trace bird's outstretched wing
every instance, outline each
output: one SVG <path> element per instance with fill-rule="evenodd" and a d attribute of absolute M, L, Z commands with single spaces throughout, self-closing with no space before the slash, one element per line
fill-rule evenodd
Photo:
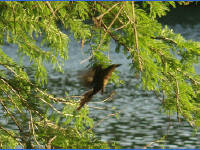
<path fill-rule="evenodd" d="M 99 65 L 97 66 L 95 66 L 87 70 L 83 71 L 79 71 L 78 73 L 78 77 L 80 81 L 80 83 L 84 86 L 88 88 L 92 88 L 93 87 L 95 74 L 97 70 L 101 70 L 101 66 Z"/>

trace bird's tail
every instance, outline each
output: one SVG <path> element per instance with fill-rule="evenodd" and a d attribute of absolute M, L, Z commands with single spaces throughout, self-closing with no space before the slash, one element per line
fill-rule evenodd
<path fill-rule="evenodd" d="M 94 94 L 93 89 L 92 89 L 88 91 L 82 96 L 84 97 L 80 100 L 80 104 L 78 108 L 76 109 L 79 110 L 86 104 L 84 103 L 86 103 L 90 101 L 92 97 L 95 93 Z"/>

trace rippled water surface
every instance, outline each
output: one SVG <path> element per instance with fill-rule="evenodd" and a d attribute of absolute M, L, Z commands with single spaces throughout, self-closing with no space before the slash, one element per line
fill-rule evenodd
<path fill-rule="evenodd" d="M 120 78 L 125 81 L 125 84 L 115 87 L 111 84 L 106 88 L 106 92 L 104 96 L 98 94 L 89 105 L 90 106 L 91 116 L 95 120 L 95 124 L 100 124 L 95 127 L 94 131 L 97 137 L 103 141 L 116 141 L 124 148 L 144 148 L 147 144 L 152 145 L 147 148 L 150 148 L 173 148 L 200 148 L 200 133 L 194 134 L 193 129 L 185 122 L 178 123 L 175 116 L 170 118 L 161 110 L 161 101 L 151 92 L 147 92 L 135 86 L 139 83 L 138 79 L 134 78 L 132 72 L 130 72 L 128 64 L 130 63 L 123 54 L 114 54 L 115 43 L 111 43 L 111 49 L 110 56 L 114 63 L 119 63 L 123 64 L 117 69 L 121 71 Z M 65 68 L 65 74 L 54 73 L 49 70 L 48 77 L 48 88 L 54 95 L 63 96 L 66 90 L 71 95 L 80 95 L 86 90 L 80 86 L 76 77 L 77 72 L 85 67 L 88 63 L 80 64 L 80 62 L 88 57 L 87 55 L 81 55 L 80 45 L 72 40 L 69 47 L 69 59 L 66 63 Z M 186 38 L 189 39 L 200 40 L 200 18 L 199 20 L 200 9 L 192 9 L 180 8 L 171 13 L 166 17 L 162 19 L 162 24 L 168 24 L 175 32 L 180 33 Z M 104 103 L 95 103 L 100 101 L 109 96 L 114 90 L 116 92 L 111 101 Z M 15 56 L 13 52 L 8 50 L 14 47 L 6 47 L 8 54 Z M 111 114 L 115 113 L 120 111 L 118 120 L 115 116 L 108 116 Z M 166 136 L 165 141 L 158 141 L 165 136 Z M 93 107 L 98 107 L 104 109 L 97 109 Z"/>

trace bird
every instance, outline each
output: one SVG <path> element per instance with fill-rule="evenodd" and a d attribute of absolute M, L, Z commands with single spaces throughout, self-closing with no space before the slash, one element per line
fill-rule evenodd
<path fill-rule="evenodd" d="M 115 69 L 115 68 L 120 66 L 122 64 L 113 64 L 105 68 L 102 67 L 102 65 L 98 65 L 94 67 L 86 72 L 82 74 L 81 78 L 84 85 L 90 88 L 92 88 L 91 89 L 83 94 L 83 96 L 80 101 L 79 107 L 76 109 L 79 110 L 88 102 L 92 99 L 93 95 L 97 94 L 100 90 L 102 95 L 104 94 L 104 91 L 110 77 L 111 77 L 112 73 Z"/>

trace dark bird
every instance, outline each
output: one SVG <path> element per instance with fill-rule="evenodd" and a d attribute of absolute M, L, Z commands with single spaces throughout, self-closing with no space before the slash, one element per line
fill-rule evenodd
<path fill-rule="evenodd" d="M 95 67 L 94 67 L 81 75 L 83 76 L 81 77 L 84 85 L 91 88 L 93 88 L 83 94 L 83 98 L 80 100 L 80 104 L 77 110 L 80 110 L 84 105 L 86 103 L 90 101 L 93 95 L 97 94 L 100 90 L 102 95 L 106 86 L 110 77 L 111 77 L 112 73 L 115 69 L 115 68 L 120 66 L 122 64 L 112 64 L 106 68 L 102 68 L 101 64 Z"/>

